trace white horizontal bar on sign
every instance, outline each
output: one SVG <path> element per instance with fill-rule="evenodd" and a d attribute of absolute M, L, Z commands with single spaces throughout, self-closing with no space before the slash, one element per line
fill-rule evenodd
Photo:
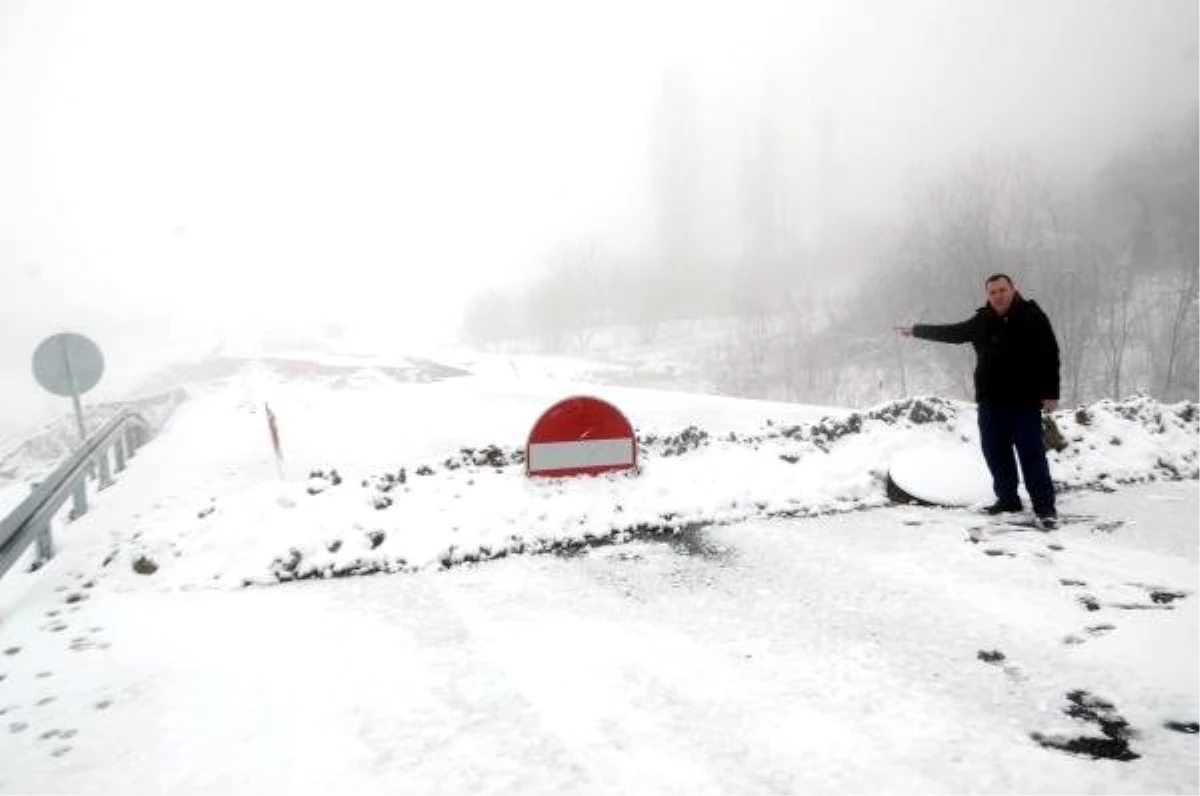
<path fill-rule="evenodd" d="M 595 440 L 531 444 L 529 452 L 529 471 L 556 470 L 570 468 L 615 465 L 632 465 L 634 460 L 633 440 L 629 437 L 620 439 Z"/>

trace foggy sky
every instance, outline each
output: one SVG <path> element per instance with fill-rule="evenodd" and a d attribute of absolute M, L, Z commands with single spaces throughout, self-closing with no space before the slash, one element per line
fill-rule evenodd
<path fill-rule="evenodd" d="M 51 405 L 29 376 L 29 356 L 43 336 L 67 329 L 89 334 L 107 351 L 111 369 L 97 396 L 131 386 L 151 362 L 206 348 L 222 337 L 346 323 L 422 344 L 452 334 L 461 302 L 472 290 L 529 272 L 564 239 L 587 234 L 631 249 L 654 235 L 649 156 L 655 105 L 666 74 L 684 74 L 701 102 L 709 134 L 738 137 L 769 85 L 798 143 L 812 139 L 819 118 L 828 141 L 819 151 L 835 184 L 818 198 L 845 215 L 886 221 L 926 170 L 981 151 L 1021 149 L 1065 170 L 1090 168 L 1122 144 L 1188 111 L 1197 100 L 1197 4 L 1191 0 L 926 0 L 823 2 L 260 2 L 0 0 L 0 384 L 7 396 L 0 427 Z"/>

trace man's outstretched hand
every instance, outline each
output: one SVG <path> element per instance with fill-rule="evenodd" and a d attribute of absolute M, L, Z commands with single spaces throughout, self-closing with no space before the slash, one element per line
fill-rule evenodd
<path fill-rule="evenodd" d="M 895 329 L 901 336 L 908 337 L 913 337 L 913 326 L 896 326 Z"/>
<path fill-rule="evenodd" d="M 1043 411 L 1052 412 L 1056 410 L 1058 405 L 1058 399 L 1042 399 L 1041 405 Z"/>

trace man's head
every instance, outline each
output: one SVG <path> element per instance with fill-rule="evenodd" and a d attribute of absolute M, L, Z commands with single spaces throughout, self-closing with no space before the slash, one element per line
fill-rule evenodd
<path fill-rule="evenodd" d="M 1004 316 L 1011 308 L 1016 292 L 1011 278 L 1006 274 L 998 273 L 988 277 L 985 281 L 989 304 L 998 316 Z"/>

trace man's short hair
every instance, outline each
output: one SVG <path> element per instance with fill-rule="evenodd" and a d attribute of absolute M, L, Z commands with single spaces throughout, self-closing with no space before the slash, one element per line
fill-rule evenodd
<path fill-rule="evenodd" d="M 1013 287 L 1013 281 L 1010 276 L 1004 273 L 995 273 L 985 279 L 985 287 L 996 281 L 1003 279 L 1008 283 L 1010 287 Z"/>

